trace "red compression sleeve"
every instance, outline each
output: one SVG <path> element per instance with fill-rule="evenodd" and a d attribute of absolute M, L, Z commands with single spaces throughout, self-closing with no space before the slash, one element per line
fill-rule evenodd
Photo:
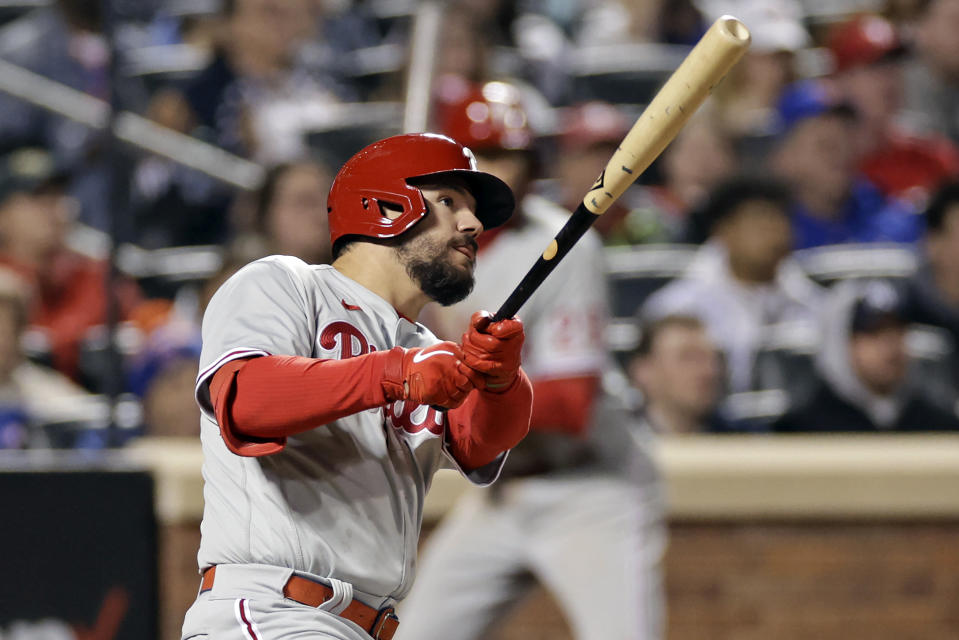
<path fill-rule="evenodd" d="M 250 456 L 268 455 L 282 449 L 287 436 L 303 432 L 345 416 L 386 404 L 387 400 L 381 385 L 390 351 L 382 351 L 343 360 L 323 360 L 293 356 L 267 356 L 229 362 L 218 369 L 210 384 L 210 395 L 223 438 L 230 450 L 239 455 Z"/>
<path fill-rule="evenodd" d="M 454 457 L 465 470 L 476 469 L 493 461 L 500 453 L 513 447 L 528 433 L 533 399 L 533 388 L 525 373 L 520 369 L 513 383 L 507 390 L 497 393 L 477 390 L 470 394 L 461 406 L 447 413 L 450 435 L 450 450 Z"/>
<path fill-rule="evenodd" d="M 598 376 L 585 376 L 573 378 L 561 378 L 537 381 L 533 383 L 535 398 L 530 427 L 534 430 L 559 432 L 575 435 L 582 434 L 586 430 L 595 398 L 599 389 L 600 380 Z"/>

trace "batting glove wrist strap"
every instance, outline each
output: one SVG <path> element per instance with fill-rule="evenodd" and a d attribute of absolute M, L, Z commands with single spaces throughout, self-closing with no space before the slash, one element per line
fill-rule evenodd
<path fill-rule="evenodd" d="M 402 400 L 448 408 L 458 407 L 475 387 L 480 378 L 462 363 L 463 354 L 459 346 L 451 342 L 442 342 L 429 347 L 406 349 L 397 346 L 388 353 L 382 384 L 384 394 L 389 401 Z"/>

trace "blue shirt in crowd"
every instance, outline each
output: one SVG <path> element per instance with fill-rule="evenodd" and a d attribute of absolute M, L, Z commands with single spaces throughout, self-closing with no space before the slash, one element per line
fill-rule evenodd
<path fill-rule="evenodd" d="M 839 217 L 833 221 L 815 217 L 800 203 L 794 203 L 791 212 L 794 237 L 794 248 L 799 249 L 845 243 L 894 242 L 913 243 L 920 237 L 922 229 L 921 216 L 904 202 L 887 198 L 871 183 L 865 180 L 858 180 L 854 185 Z"/>

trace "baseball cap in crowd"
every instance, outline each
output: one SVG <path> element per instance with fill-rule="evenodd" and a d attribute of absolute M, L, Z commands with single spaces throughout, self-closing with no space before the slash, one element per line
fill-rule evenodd
<path fill-rule="evenodd" d="M 852 106 L 847 103 L 841 101 L 827 89 L 823 83 L 812 80 L 803 80 L 788 86 L 783 92 L 777 104 L 777 114 L 778 118 L 776 130 L 781 137 L 794 129 L 796 125 L 806 119 L 826 114 L 833 114 L 852 119 L 856 118 L 856 113 Z"/>
<path fill-rule="evenodd" d="M 904 298 L 894 285 L 886 281 L 876 280 L 867 283 L 863 289 L 857 296 L 853 306 L 850 329 L 854 333 L 869 333 L 885 327 L 903 325 L 907 323 L 906 307 Z"/>
<path fill-rule="evenodd" d="M 602 101 L 590 101 L 569 107 L 561 116 L 560 132 L 560 147 L 567 151 L 587 148 L 600 144 L 609 144 L 618 145 L 629 131 L 631 123 L 622 111 L 613 105 Z"/>
<path fill-rule="evenodd" d="M 827 39 L 827 47 L 833 58 L 836 72 L 840 72 L 857 67 L 894 59 L 901 56 L 906 52 L 906 48 L 900 39 L 894 25 L 883 17 L 872 14 L 861 14 L 851 18 L 832 29 Z"/>
<path fill-rule="evenodd" d="M 810 46 L 813 42 L 803 23 L 804 12 L 801 3 L 794 0 L 739 0 L 732 9 L 728 0 L 712 0 L 705 5 L 715 5 L 708 15 L 714 20 L 727 13 L 733 13 L 749 27 L 752 38 L 749 51 L 760 53 L 795 52 Z"/>
<path fill-rule="evenodd" d="M 33 193 L 47 187 L 56 187 L 64 185 L 67 179 L 67 174 L 56 163 L 52 155 L 45 150 L 33 148 L 26 148 L 13 151 L 0 159 L 0 205 L 15 193 Z"/>

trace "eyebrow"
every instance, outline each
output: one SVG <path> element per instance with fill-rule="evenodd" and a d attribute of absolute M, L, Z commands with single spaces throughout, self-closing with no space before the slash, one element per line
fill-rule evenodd
<path fill-rule="evenodd" d="M 427 183 L 415 184 L 415 186 L 420 189 L 426 189 L 439 190 L 448 189 L 453 190 L 461 194 L 475 197 L 471 191 L 464 185 L 460 184 L 445 182 L 437 182 L 435 183 Z"/>

